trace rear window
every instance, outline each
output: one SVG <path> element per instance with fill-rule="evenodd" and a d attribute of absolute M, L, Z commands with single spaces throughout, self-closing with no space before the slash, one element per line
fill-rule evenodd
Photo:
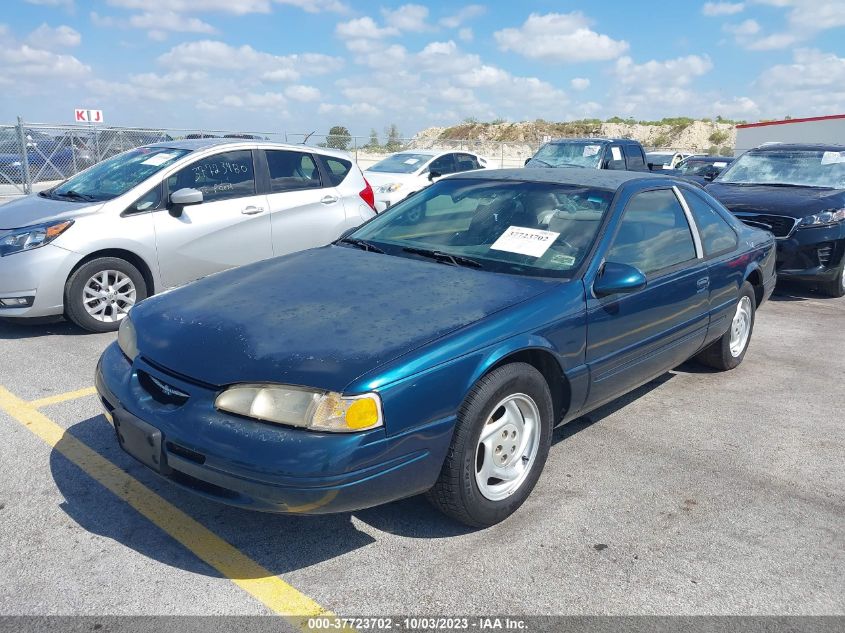
<path fill-rule="evenodd" d="M 352 165 L 351 161 L 335 157 L 320 155 L 318 153 L 317 157 L 327 173 L 330 184 L 334 186 L 341 184 L 348 174 L 351 169 Z"/>

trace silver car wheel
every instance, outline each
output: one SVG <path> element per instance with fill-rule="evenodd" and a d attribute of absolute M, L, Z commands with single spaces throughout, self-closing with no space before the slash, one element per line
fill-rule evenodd
<path fill-rule="evenodd" d="M 738 358 L 745 349 L 749 339 L 752 319 L 752 305 L 749 296 L 742 296 L 738 302 L 736 311 L 731 326 L 731 333 L 729 349 L 731 354 L 734 358 Z"/>
<path fill-rule="evenodd" d="M 98 272 L 88 279 L 83 288 L 83 305 L 90 316 L 100 322 L 109 323 L 121 321 L 127 314 L 136 301 L 136 286 L 130 277 L 122 272 L 114 270 L 106 270 Z"/>
<path fill-rule="evenodd" d="M 492 501 L 499 501 L 512 495 L 520 488 L 530 472 L 538 452 L 540 440 L 540 413 L 537 405 L 531 397 L 522 393 L 510 395 L 496 405 L 486 423 L 482 428 L 476 451 L 476 468 L 475 477 L 479 490 L 484 497 Z"/>

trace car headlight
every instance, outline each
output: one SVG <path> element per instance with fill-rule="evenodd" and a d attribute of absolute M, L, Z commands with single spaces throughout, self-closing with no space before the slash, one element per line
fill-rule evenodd
<path fill-rule="evenodd" d="M 319 431 L 340 432 L 352 432 L 372 429 L 383 425 L 380 397 L 374 393 L 350 396 L 344 396 L 338 393 L 284 385 L 258 384 L 234 385 L 219 394 L 214 404 L 217 409 L 267 422 Z"/>
<path fill-rule="evenodd" d="M 137 337 L 135 328 L 130 317 L 126 316 L 122 321 L 119 328 L 117 341 L 120 349 L 129 360 L 132 361 L 140 354 L 137 347 Z"/>
<path fill-rule="evenodd" d="M 845 221 L 845 209 L 826 211 L 808 216 L 804 217 L 800 222 L 799 227 L 815 227 L 834 224 L 836 223 Z"/>
<path fill-rule="evenodd" d="M 390 183 L 388 184 L 380 185 L 375 188 L 375 193 L 389 193 L 394 192 L 403 187 L 403 183 Z"/>
<path fill-rule="evenodd" d="M 50 243 L 69 228 L 73 224 L 73 220 L 64 220 L 16 229 L 0 233 L 0 256 L 5 256 L 20 252 L 34 249 Z"/>

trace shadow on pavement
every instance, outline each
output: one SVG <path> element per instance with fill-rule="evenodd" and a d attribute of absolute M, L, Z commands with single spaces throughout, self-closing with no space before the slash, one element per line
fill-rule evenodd
<path fill-rule="evenodd" d="M 47 317 L 35 319 L 10 319 L 0 317 L 0 340 L 29 339 L 47 336 L 75 336 L 91 334 L 61 317 Z"/>

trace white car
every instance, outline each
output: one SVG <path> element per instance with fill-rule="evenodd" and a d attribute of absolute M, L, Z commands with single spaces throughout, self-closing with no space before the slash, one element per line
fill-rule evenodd
<path fill-rule="evenodd" d="M 449 174 L 489 168 L 488 161 L 479 155 L 464 151 L 414 150 L 408 150 L 393 154 L 365 170 L 365 177 L 371 184 L 375 193 L 375 207 L 377 212 L 382 212 L 401 200 L 427 186 L 441 177 Z"/>
<path fill-rule="evenodd" d="M 53 188 L 0 206 L 0 317 L 39 317 L 64 314 L 84 329 L 101 332 L 114 330 L 135 303 L 156 293 L 226 269 L 330 243 L 347 231 L 374 216 L 372 189 L 346 152 L 255 140 L 205 139 L 163 142 L 134 149 L 96 164 Z"/>
<path fill-rule="evenodd" d="M 680 162 L 693 154 L 684 152 L 662 151 L 656 151 L 646 153 L 646 161 L 652 170 L 666 169 L 667 170 L 675 169 Z"/>

